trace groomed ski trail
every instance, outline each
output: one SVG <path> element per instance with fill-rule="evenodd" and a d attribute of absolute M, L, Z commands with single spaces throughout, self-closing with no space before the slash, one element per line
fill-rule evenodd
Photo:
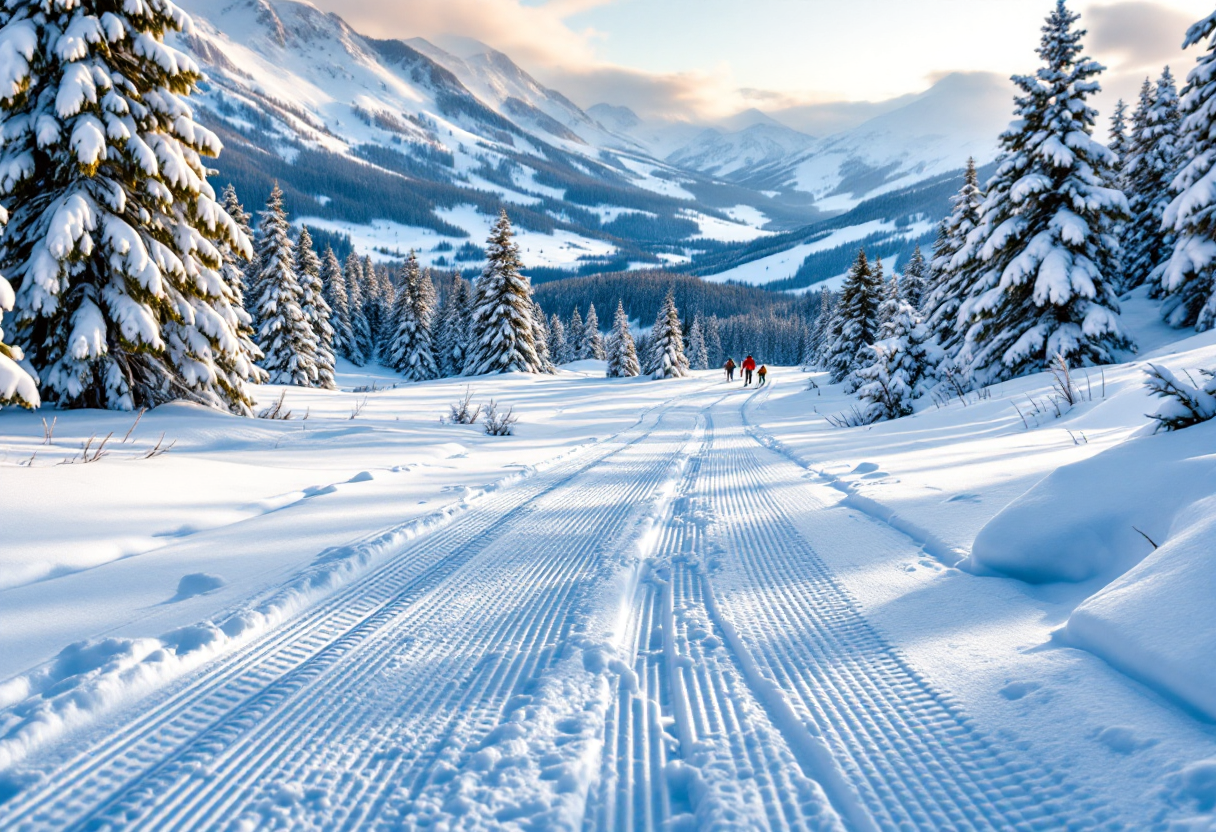
<path fill-rule="evenodd" d="M 574 827 L 581 821 L 585 794 L 596 769 L 603 712 L 610 700 L 608 680 L 619 670 L 615 629 L 633 593 L 649 520 L 673 489 L 702 410 L 694 401 L 664 408 L 620 436 L 479 503 L 456 521 L 412 543 L 386 564 L 263 638 L 98 725 L 87 752 L 47 749 L 23 775 L 33 782 L 0 807 L 0 828 L 243 829 L 344 829 L 413 828 L 439 823 L 486 828 L 508 824 Z"/>
<path fill-rule="evenodd" d="M 815 551 L 817 546 L 882 547 L 913 551 L 916 545 L 893 529 L 841 506 L 839 494 L 804 478 L 805 470 L 759 443 L 745 428 L 739 395 L 713 412 L 705 442 L 691 460 L 646 580 L 639 589 L 628 646 L 640 684 L 636 690 L 623 686 L 606 722 L 601 778 L 589 805 L 584 829 L 738 828 L 888 830 L 1074 830 L 1096 828 L 1113 819 L 1067 779 L 1027 752 L 1000 746 L 977 729 L 953 699 L 920 673 L 866 620 L 858 605 Z"/>
<path fill-rule="evenodd" d="M 842 507 L 837 491 L 805 479 L 803 469 L 750 436 L 741 409 L 746 396 L 714 385 L 650 412 L 633 428 L 477 503 L 450 523 L 412 541 L 378 567 L 266 635 L 36 754 L 11 779 L 24 787 L 0 806 L 0 829 L 513 829 L 1042 830 L 1094 828 L 1114 820 L 1030 751 L 1002 747 L 982 734 L 954 701 L 917 670 L 873 626 L 818 553 L 841 545 L 907 551 L 916 545 L 888 526 Z"/>

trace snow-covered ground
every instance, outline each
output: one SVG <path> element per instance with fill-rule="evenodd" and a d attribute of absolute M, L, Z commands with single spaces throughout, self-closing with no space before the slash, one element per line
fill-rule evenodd
<path fill-rule="evenodd" d="M 913 417 L 868 428 L 836 429 L 826 419 L 853 402 L 817 375 L 776 367 L 760 392 L 727 385 L 715 371 L 677 382 L 604 380 L 601 364 L 580 362 L 555 377 L 506 376 L 471 381 L 474 399 L 513 405 L 521 420 L 512 438 L 439 422 L 469 382 L 452 380 L 394 387 L 389 372 L 341 367 L 341 391 L 287 390 L 291 421 L 243 420 L 176 405 L 134 415 L 0 411 L 0 504 L 6 508 L 0 569 L 0 827 L 245 828 L 711 828 L 913 829 L 1212 828 L 1216 823 L 1216 622 L 1211 544 L 1215 425 L 1146 437 L 1145 360 L 1180 370 L 1216 366 L 1216 334 L 1184 339 L 1155 325 L 1140 298 L 1125 307 L 1147 353 L 1134 363 L 1076 375 L 1080 402 L 1056 415 L 1049 375 L 1026 378 L 966 399 L 923 404 Z M 79 462 L 83 442 L 113 434 L 97 462 Z M 163 434 L 168 453 L 144 459 Z M 46 445 L 41 418 L 58 420 Z"/>

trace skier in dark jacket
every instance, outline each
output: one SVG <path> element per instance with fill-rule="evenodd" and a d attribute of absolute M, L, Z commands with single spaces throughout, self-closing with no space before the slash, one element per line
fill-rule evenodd
<path fill-rule="evenodd" d="M 724 366 L 726 377 L 728 382 L 733 381 L 733 377 L 736 365 L 732 358 L 728 358 Z"/>
<path fill-rule="evenodd" d="M 765 384 L 767 372 L 767 368 L 765 365 L 761 365 L 757 371 L 758 381 L 758 386 L 762 386 Z"/>
<path fill-rule="evenodd" d="M 757 366 L 755 361 L 749 353 L 745 359 L 742 365 L 744 373 L 744 387 L 749 386 L 753 380 L 753 374 Z"/>

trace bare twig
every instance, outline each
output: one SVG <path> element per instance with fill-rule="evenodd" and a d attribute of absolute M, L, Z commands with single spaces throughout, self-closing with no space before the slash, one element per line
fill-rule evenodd
<path fill-rule="evenodd" d="M 1077 403 L 1078 397 L 1070 373 L 1070 368 L 1062 353 L 1058 353 L 1050 367 L 1054 380 L 1053 384 L 1061 399 L 1070 407 Z"/>
<path fill-rule="evenodd" d="M 93 463 L 99 460 L 108 453 L 105 450 L 106 445 L 113 435 L 112 431 L 94 448 L 93 443 L 96 439 L 96 434 L 92 435 L 84 444 L 79 458 L 72 458 L 63 460 L 58 464 L 74 464 L 78 462 L 85 464 Z"/>
<path fill-rule="evenodd" d="M 1029 430 L 1028 422 L 1025 416 L 1018 407 L 1016 403 L 1012 403 L 1021 418 L 1024 424 L 1025 429 Z"/>
<path fill-rule="evenodd" d="M 141 421 L 143 415 L 147 412 L 147 408 L 141 408 L 134 422 L 127 432 L 123 439 L 121 444 L 125 444 L 130 438 L 133 432 Z"/>
<path fill-rule="evenodd" d="M 1147 534 L 1135 526 L 1133 524 L 1132 528 L 1143 537 L 1152 545 L 1154 550 L 1156 550 L 1160 547 Z"/>
<path fill-rule="evenodd" d="M 368 398 L 366 397 L 356 403 L 349 418 L 352 420 L 360 416 L 362 412 L 368 403 Z"/>
<path fill-rule="evenodd" d="M 165 437 L 163 431 L 155 446 L 144 455 L 143 459 L 150 459 L 167 453 L 176 445 L 176 439 L 167 446 L 161 446 Z"/>
<path fill-rule="evenodd" d="M 42 419 L 42 423 L 44 431 L 44 436 L 43 445 L 52 445 L 54 432 L 57 421 L 57 416 L 52 419 L 49 426 L 45 418 Z"/>

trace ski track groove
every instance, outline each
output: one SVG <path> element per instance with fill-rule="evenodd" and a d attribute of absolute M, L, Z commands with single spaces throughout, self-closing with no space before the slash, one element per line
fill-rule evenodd
<path fill-rule="evenodd" d="M 735 662 L 707 616 L 703 577 L 688 563 L 700 546 L 701 524 L 689 520 L 690 493 L 699 478 L 700 467 L 713 442 L 713 423 L 706 413 L 706 435 L 701 451 L 689 460 L 679 497 L 674 501 L 652 562 L 657 574 L 641 586 L 634 610 L 632 644 L 635 669 L 642 687 L 636 695 L 623 686 L 618 693 L 614 719 L 606 722 L 601 782 L 588 807 L 583 829 L 656 830 L 681 821 L 680 814 L 689 813 L 701 828 L 843 829 L 820 786 L 801 772 L 792 753 L 748 688 Z M 673 804 L 667 777 L 652 783 L 653 749 L 667 745 L 661 719 L 649 719 L 635 735 L 627 730 L 623 714 L 634 715 L 640 703 L 658 707 L 679 735 L 679 751 L 671 755 L 696 773 L 695 795 Z M 654 696 L 658 680 L 667 681 L 668 696 Z M 654 797 L 667 798 L 656 806 Z"/>
<path fill-rule="evenodd" d="M 502 649 L 477 692 L 491 691 L 493 701 L 477 720 L 466 714 L 463 722 L 476 722 L 472 730 L 494 724 L 494 707 L 520 682 L 554 659 L 553 643 L 570 634 L 570 606 L 577 581 L 586 573 L 609 530 L 628 519 L 630 504 L 652 492 L 679 448 L 678 436 L 656 445 L 665 454 L 641 444 L 659 429 L 671 411 L 664 411 L 649 425 L 634 426 L 635 438 L 610 440 L 600 452 L 582 456 L 482 501 L 455 522 L 405 546 L 405 552 L 231 657 L 220 659 L 91 749 L 62 766 L 53 776 L 0 807 L 0 826 L 117 824 L 125 827 L 180 828 L 229 813 L 241 797 L 238 785 L 250 786 L 263 774 L 293 757 L 293 772 L 305 769 L 310 749 L 323 755 L 355 727 L 330 718 L 312 723 L 306 736 L 287 737 L 288 744 L 267 743 L 252 728 L 272 724 L 300 729 L 300 713 L 322 700 L 313 687 L 325 683 L 341 689 L 343 664 L 401 633 L 389 625 L 396 616 L 413 622 L 426 610 L 444 605 L 435 597 L 427 608 L 423 601 L 500 540 L 495 534 L 514 523 L 522 539 L 541 537 L 553 520 L 538 519 L 535 505 L 549 497 L 583 520 L 563 531 L 583 534 L 588 542 L 579 560 L 554 552 L 523 577 L 528 581 L 498 580 L 499 596 L 518 596 L 520 588 L 565 580 L 565 592 L 550 594 L 549 605 L 516 606 L 516 616 L 501 623 L 494 642 L 533 640 L 535 648 L 504 664 Z M 592 482 L 589 495 L 565 486 L 590 470 L 633 450 L 641 456 L 618 476 L 614 491 L 603 491 Z M 450 711 L 460 692 L 450 675 L 431 673 L 432 686 L 449 695 L 437 705 Z M 593 519 L 579 507 L 607 492 L 620 509 Z M 346 687 L 377 673 L 396 656 L 382 649 Z M 460 669 L 466 673 L 484 662 L 485 654 L 468 654 Z M 536 557 L 529 547 L 518 547 L 519 560 Z M 382 765 L 381 789 L 394 767 Z M 256 748 L 255 735 L 263 753 L 240 754 L 248 748 Z M 362 742 L 349 746 L 351 756 L 360 754 Z M 184 773 L 194 788 L 181 788 Z M 423 674 L 431 668 L 423 655 Z M 351 816 L 348 827 L 364 819 Z M 469 609 L 473 621 L 482 612 Z"/>
<path fill-rule="evenodd" d="M 744 435 L 741 419 L 734 417 L 720 451 L 708 455 L 704 492 L 716 509 L 709 543 L 725 564 L 721 576 L 712 576 L 711 585 L 727 584 L 717 595 L 718 603 L 760 665 L 765 676 L 784 691 L 800 715 L 818 727 L 880 828 L 1023 829 L 1086 829 L 1097 825 L 1089 801 L 1077 802 L 1064 778 L 996 747 L 977 730 L 949 697 L 940 693 L 870 626 L 855 602 L 789 520 L 791 511 L 807 510 L 806 504 L 790 505 L 797 497 L 788 494 L 801 470 Z"/>

